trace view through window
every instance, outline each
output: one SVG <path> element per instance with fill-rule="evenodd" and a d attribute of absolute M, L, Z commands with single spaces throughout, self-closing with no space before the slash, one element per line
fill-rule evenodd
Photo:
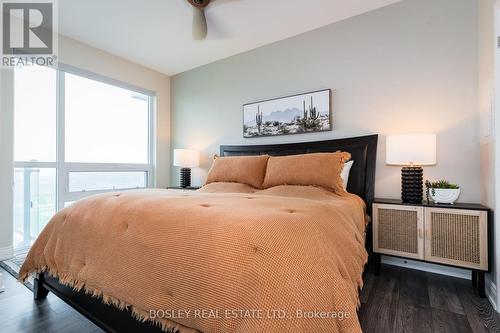
<path fill-rule="evenodd" d="M 139 188 L 152 186 L 152 109 L 153 95 L 106 83 L 94 78 L 45 67 L 25 67 L 15 69 L 14 100 L 15 132 L 14 153 L 14 248 L 20 248 L 30 246 L 55 212 L 83 197 L 112 190 Z"/>

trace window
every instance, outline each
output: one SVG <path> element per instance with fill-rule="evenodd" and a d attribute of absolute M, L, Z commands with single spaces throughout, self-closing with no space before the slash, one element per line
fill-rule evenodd
<path fill-rule="evenodd" d="M 15 69 L 14 100 L 15 105 L 14 180 L 14 246 L 18 248 L 30 245 L 55 212 L 86 196 L 113 190 L 153 187 L 152 146 L 152 114 L 154 97 L 152 93 L 118 83 L 109 84 L 109 80 L 71 69 L 56 70 L 44 67 L 28 67 Z"/>
<path fill-rule="evenodd" d="M 76 192 L 87 191 L 108 190 L 120 189 L 141 188 L 146 187 L 147 177 L 147 172 L 95 172 L 69 172 L 69 192 Z"/>
<path fill-rule="evenodd" d="M 148 127 L 149 105 L 147 96 L 124 89 L 67 73 L 65 79 L 65 156 L 67 162 L 102 163 L 148 163 Z"/>
<path fill-rule="evenodd" d="M 56 127 L 56 71 L 45 67 L 33 67 L 31 68 L 20 68 L 15 71 L 14 94 L 15 116 L 14 161 L 25 161 L 56 162 L 56 138 L 57 134 Z"/>
<path fill-rule="evenodd" d="M 14 168 L 14 247 L 20 247 L 24 245 L 29 245 L 34 240 L 56 212 L 56 168 Z"/>

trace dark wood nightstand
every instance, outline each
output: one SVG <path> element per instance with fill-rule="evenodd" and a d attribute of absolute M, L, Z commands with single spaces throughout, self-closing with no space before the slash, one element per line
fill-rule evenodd
<path fill-rule="evenodd" d="M 185 191 L 192 191 L 200 189 L 202 187 L 185 187 L 177 186 L 171 186 L 173 187 L 168 187 L 166 188 L 170 190 Z"/>
<path fill-rule="evenodd" d="M 380 271 L 381 254 L 438 264 L 468 269 L 472 269 L 472 282 L 481 297 L 485 297 L 485 288 L 484 273 L 490 271 L 491 253 L 491 209 L 479 204 L 457 203 L 452 205 L 438 204 L 424 200 L 422 204 L 403 203 L 398 199 L 374 199 L 373 208 L 373 248 L 376 274 Z"/>

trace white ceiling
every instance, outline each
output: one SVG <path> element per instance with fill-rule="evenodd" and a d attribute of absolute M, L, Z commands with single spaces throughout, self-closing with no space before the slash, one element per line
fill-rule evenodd
<path fill-rule="evenodd" d="M 209 32 L 207 40 L 194 42 L 191 35 L 192 9 L 185 0 L 61 0 L 59 4 L 60 19 L 58 28 L 62 34 L 169 75 L 178 73 L 221 59 L 324 26 L 328 24 L 394 3 L 400 0 L 217 0 L 206 9 Z"/>

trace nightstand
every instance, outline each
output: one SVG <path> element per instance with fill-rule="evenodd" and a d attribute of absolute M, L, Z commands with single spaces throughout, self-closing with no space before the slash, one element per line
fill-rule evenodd
<path fill-rule="evenodd" d="M 399 200 L 387 199 L 375 199 L 373 205 L 373 248 L 376 274 L 380 271 L 381 254 L 438 264 L 468 269 L 472 270 L 472 282 L 481 297 L 485 297 L 484 273 L 490 271 L 491 251 L 491 211 L 486 207 L 478 204 L 456 203 L 452 205 L 431 203 L 424 200 L 422 204 L 403 203 Z"/>
<path fill-rule="evenodd" d="M 172 186 L 173 187 L 168 187 L 166 188 L 170 190 L 183 191 L 194 191 L 199 189 L 202 187 L 191 187 L 193 186 L 188 187 Z"/>

